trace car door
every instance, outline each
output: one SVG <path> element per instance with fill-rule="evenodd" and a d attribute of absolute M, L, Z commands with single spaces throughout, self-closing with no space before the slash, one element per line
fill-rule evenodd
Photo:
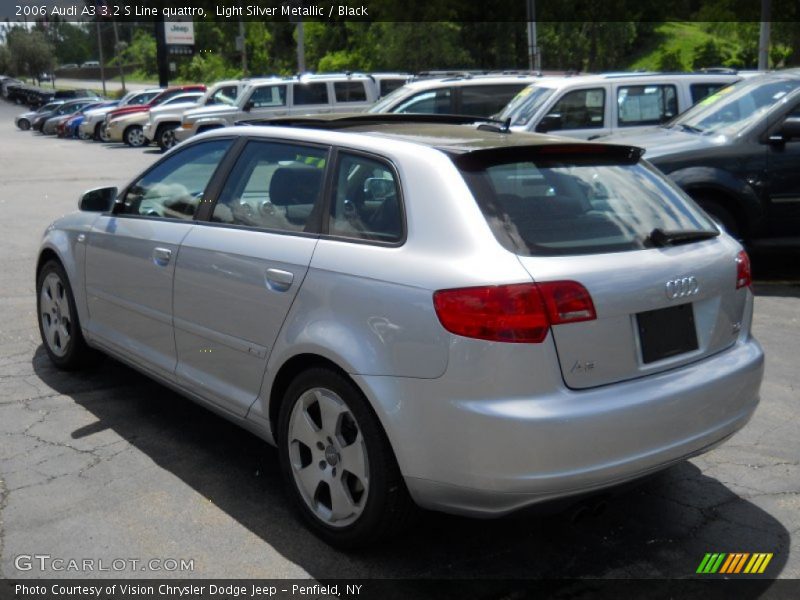
<path fill-rule="evenodd" d="M 678 89 L 675 84 L 655 83 L 621 83 L 613 87 L 616 100 L 613 111 L 616 118 L 616 126 L 619 132 L 629 132 L 649 128 L 667 122 L 679 114 Z"/>
<path fill-rule="evenodd" d="M 768 201 L 767 212 L 771 237 L 787 237 L 800 239 L 800 138 L 793 137 L 782 141 L 773 141 L 769 144 L 767 156 L 767 169 Z M 785 117 L 800 118 L 800 102 L 795 102 L 793 106 L 779 118 L 769 133 L 775 135 Z"/>
<path fill-rule="evenodd" d="M 173 375 L 176 364 L 176 356 L 172 320 L 172 292 L 174 268 L 180 242 L 194 226 L 194 215 L 210 180 L 231 143 L 231 139 L 216 139 L 190 145 L 168 156 L 143 174 L 122 193 L 112 212 L 100 216 L 95 222 L 86 240 L 86 290 L 89 314 L 88 330 L 93 339 L 168 378 Z"/>
<path fill-rule="evenodd" d="M 453 86 L 449 87 L 439 88 L 419 92 L 398 102 L 385 112 L 398 113 L 433 114 L 454 114 L 456 109 L 454 102 L 455 95 Z"/>
<path fill-rule="evenodd" d="M 367 108 L 372 104 L 367 88 L 367 82 L 363 80 L 353 80 L 351 81 L 334 81 L 333 86 L 335 101 L 333 112 L 360 112 Z"/>
<path fill-rule="evenodd" d="M 245 415 L 259 391 L 268 356 L 296 294 L 304 279 L 318 238 L 318 205 L 323 185 L 328 148 L 311 145 L 250 140 L 242 151 L 226 180 L 208 223 L 193 228 L 182 242 L 175 273 L 174 319 L 178 361 L 176 374 L 179 383 L 204 398 L 237 415 Z"/>
<path fill-rule="evenodd" d="M 543 133 L 548 133 L 582 139 L 592 139 L 611 133 L 609 103 L 607 86 L 594 86 L 589 88 L 566 91 L 562 96 L 558 98 L 536 126 L 535 131 Z"/>
<path fill-rule="evenodd" d="M 239 113 L 237 118 L 244 119 L 252 119 L 273 116 L 281 116 L 286 115 L 288 111 L 287 90 L 286 84 L 277 84 L 273 85 L 266 85 L 255 87 L 251 93 L 245 104 L 250 109 Z"/>
<path fill-rule="evenodd" d="M 292 96 L 290 114 L 323 113 L 330 113 L 332 110 L 332 104 L 329 92 L 328 82 L 304 82 L 296 82 L 291 86 Z"/>

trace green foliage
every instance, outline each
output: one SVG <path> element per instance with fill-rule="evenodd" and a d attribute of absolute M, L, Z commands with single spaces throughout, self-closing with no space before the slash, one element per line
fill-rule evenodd
<path fill-rule="evenodd" d="M 211 53 L 196 54 L 181 70 L 180 75 L 182 79 L 193 82 L 210 83 L 220 80 L 241 77 L 241 71 L 228 65 L 224 59 L 219 55 Z"/>
<path fill-rule="evenodd" d="M 698 46 L 694 50 L 694 57 L 692 61 L 692 68 L 696 70 L 712 67 L 719 67 L 726 61 L 728 57 L 724 55 L 720 47 L 713 39 L 709 39 L 704 43 Z"/>
<path fill-rule="evenodd" d="M 665 51 L 660 55 L 657 68 L 658 70 L 671 72 L 676 71 L 685 71 L 681 50 Z"/>
<path fill-rule="evenodd" d="M 84 24 L 72 23 L 61 20 L 57 15 L 48 23 L 48 27 L 42 30 L 52 46 L 58 64 L 74 63 L 79 64 L 94 58 L 92 51 L 92 37 L 90 27 Z"/>
<path fill-rule="evenodd" d="M 155 39 L 149 30 L 143 29 L 135 31 L 132 41 L 124 48 L 120 54 L 109 61 L 109 65 L 116 65 L 121 61 L 123 65 L 135 65 L 137 68 L 137 73 L 145 77 L 153 76 L 157 74 L 156 45 Z"/>
<path fill-rule="evenodd" d="M 55 64 L 55 60 L 52 47 L 42 32 L 37 30 L 29 30 L 23 27 L 14 27 L 7 31 L 7 45 L 10 56 L 10 63 L 14 72 L 20 75 L 27 75 L 38 80 L 40 73 L 50 72 Z"/>
<path fill-rule="evenodd" d="M 0 73 L 7 74 L 13 74 L 12 61 L 11 55 L 6 45 L 0 45 Z"/>

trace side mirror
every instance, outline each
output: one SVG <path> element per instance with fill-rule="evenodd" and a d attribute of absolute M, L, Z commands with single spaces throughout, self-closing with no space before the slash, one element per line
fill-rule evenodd
<path fill-rule="evenodd" d="M 562 119 L 560 114 L 552 113 L 544 116 L 540 122 L 536 127 L 536 131 L 540 133 L 546 133 L 555 130 L 560 130 L 562 127 Z"/>
<path fill-rule="evenodd" d="M 86 192 L 82 195 L 79 201 L 79 210 L 87 212 L 105 212 L 110 211 L 115 201 L 118 191 L 117 187 L 106 187 L 93 189 Z"/>
<path fill-rule="evenodd" d="M 244 112 L 250 112 L 254 106 L 254 102 L 252 100 L 248 100 L 245 104 L 243 108 Z"/>
<path fill-rule="evenodd" d="M 788 141 L 794 138 L 800 138 L 800 117 L 789 116 L 785 118 L 780 128 L 779 132 L 785 141 Z"/>

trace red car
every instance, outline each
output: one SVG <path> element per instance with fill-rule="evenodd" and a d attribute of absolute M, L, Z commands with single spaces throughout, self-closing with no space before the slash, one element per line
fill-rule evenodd
<path fill-rule="evenodd" d="M 206 91 L 206 86 L 202 84 L 191 84 L 193 85 L 176 86 L 167 88 L 151 99 L 149 103 L 137 105 L 129 105 L 119 108 L 107 113 L 105 120 L 107 124 L 111 120 L 125 114 L 148 111 L 151 108 L 158 105 L 172 97 L 181 93 L 195 91 Z"/>

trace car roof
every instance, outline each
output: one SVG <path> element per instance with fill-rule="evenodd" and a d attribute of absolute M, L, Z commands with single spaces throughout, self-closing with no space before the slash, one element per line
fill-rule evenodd
<path fill-rule="evenodd" d="M 728 84 L 743 79 L 741 75 L 730 73 L 704 73 L 700 72 L 692 73 L 647 72 L 645 73 L 614 73 L 587 75 L 581 75 L 565 77 L 543 77 L 531 83 L 544 86 L 542 87 L 559 88 L 576 87 L 586 85 L 606 83 L 616 81 L 637 84 L 646 84 L 650 81 L 678 81 L 683 80 L 691 82 L 718 82 L 722 84 Z"/>
<path fill-rule="evenodd" d="M 416 80 L 406 83 L 404 88 L 410 91 L 422 90 L 443 87 L 466 87 L 478 85 L 505 84 L 521 83 L 526 84 L 530 84 L 549 79 L 563 79 L 562 77 L 558 77 L 531 75 L 478 75 L 474 76 L 466 77 L 461 76 L 437 78 L 429 78 Z"/>
<path fill-rule="evenodd" d="M 359 113 L 340 113 L 266 119 L 255 124 L 243 123 L 241 127 L 220 129 L 207 133 L 203 137 L 229 136 L 231 132 L 262 137 L 274 137 L 276 133 L 291 139 L 314 137 L 317 141 L 325 143 L 343 143 L 343 140 L 373 139 L 377 137 L 432 148 L 450 155 L 461 155 L 475 152 L 550 146 L 592 149 L 605 149 L 609 152 L 619 152 L 624 155 L 636 154 L 637 158 L 641 153 L 640 149 L 629 146 L 611 145 L 527 132 L 511 132 L 502 122 L 459 115 L 411 115 Z"/>

